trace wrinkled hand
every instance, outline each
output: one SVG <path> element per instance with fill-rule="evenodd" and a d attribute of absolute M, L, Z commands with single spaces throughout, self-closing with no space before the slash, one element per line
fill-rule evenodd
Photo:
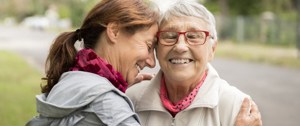
<path fill-rule="evenodd" d="M 251 101 L 247 98 L 246 97 L 243 101 L 239 114 L 238 114 L 236 119 L 235 126 L 262 126 L 261 114 L 260 113 L 256 104 L 251 100 Z"/>
<path fill-rule="evenodd" d="M 141 73 L 137 75 L 133 84 L 131 85 L 129 86 L 131 86 L 145 80 L 151 80 L 155 75 L 156 74 L 145 73 Z"/>

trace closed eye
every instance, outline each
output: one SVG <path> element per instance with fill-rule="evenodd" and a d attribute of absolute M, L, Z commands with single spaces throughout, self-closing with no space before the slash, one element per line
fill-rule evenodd
<path fill-rule="evenodd" d="M 153 45 L 151 41 L 146 41 L 147 48 L 149 53 L 152 51 L 153 47 Z"/>

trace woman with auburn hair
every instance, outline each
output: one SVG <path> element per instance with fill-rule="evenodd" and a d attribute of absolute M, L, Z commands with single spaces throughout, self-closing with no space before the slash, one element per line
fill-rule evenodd
<path fill-rule="evenodd" d="M 84 20 L 82 26 L 76 31 L 63 33 L 56 38 L 50 49 L 46 64 L 46 85 L 42 86 L 42 94 L 36 96 L 38 116 L 29 121 L 26 126 L 67 126 L 80 125 L 84 126 L 103 125 L 108 125 L 112 126 L 121 125 L 126 125 L 130 126 L 139 125 L 139 119 L 134 111 L 132 103 L 124 93 L 128 86 L 144 79 L 148 76 L 137 76 L 141 69 L 147 66 L 152 67 L 156 66 L 153 52 L 155 43 L 155 37 L 158 27 L 157 22 L 159 15 L 156 11 L 152 10 L 143 0 L 103 0 L 93 8 L 88 14 Z M 83 48 L 77 52 L 74 45 L 77 40 L 83 41 Z"/>

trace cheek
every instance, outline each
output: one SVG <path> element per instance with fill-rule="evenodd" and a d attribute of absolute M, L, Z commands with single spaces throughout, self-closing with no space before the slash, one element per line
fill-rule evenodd
<path fill-rule="evenodd" d="M 139 46 L 137 49 L 136 47 L 137 53 L 138 54 L 144 56 L 149 54 L 151 51 L 151 49 L 149 52 L 149 49 L 147 45 L 143 45 Z"/>
<path fill-rule="evenodd" d="M 203 63 L 203 61 L 207 62 L 209 60 L 210 54 L 208 49 L 204 48 L 202 49 L 198 49 L 197 52 L 196 50 L 194 54 L 196 58 L 201 60 Z"/>
<path fill-rule="evenodd" d="M 156 50 L 156 56 L 159 62 L 163 61 L 164 58 L 166 54 L 165 50 L 164 50 L 160 47 L 159 46 Z"/>
<path fill-rule="evenodd" d="M 132 62 L 132 60 L 135 60 L 133 59 L 138 60 L 145 59 L 148 55 L 148 49 L 146 48 L 147 49 L 141 48 L 134 48 L 136 49 L 132 48 L 128 53 L 127 51 L 127 55 L 124 55 L 124 59 L 125 58 Z M 130 56 L 131 58 L 131 59 L 129 58 Z"/>

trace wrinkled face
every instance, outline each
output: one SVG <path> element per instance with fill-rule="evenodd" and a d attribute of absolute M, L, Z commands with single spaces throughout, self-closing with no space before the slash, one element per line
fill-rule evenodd
<path fill-rule="evenodd" d="M 213 58 L 213 54 L 214 52 L 211 45 L 209 35 L 206 39 L 206 42 L 202 45 L 189 45 L 183 34 L 180 34 L 177 43 L 173 45 L 163 45 L 159 42 L 157 48 L 157 57 L 160 65 L 165 77 L 167 83 L 181 84 L 185 83 L 193 84 L 198 83 L 202 76 L 206 68 L 207 63 Z M 209 31 L 208 23 L 205 21 L 195 17 L 187 16 L 183 16 L 181 17 L 175 17 L 165 22 L 160 26 L 159 31 L 173 31 L 177 32 L 196 31 Z M 162 41 L 160 37 L 158 41 Z M 191 36 L 186 35 L 189 37 Z"/>
<path fill-rule="evenodd" d="M 120 51 L 118 50 L 120 54 L 120 59 L 119 64 L 120 66 L 118 71 L 121 73 L 129 85 L 133 84 L 136 77 L 139 72 L 146 66 L 150 67 L 154 67 L 155 65 L 154 51 L 154 47 L 156 43 L 156 34 L 158 29 L 158 25 L 156 24 L 148 28 L 146 28 L 138 31 L 134 34 L 122 33 L 120 33 L 120 37 L 119 41 L 122 41 L 120 46 Z"/>

